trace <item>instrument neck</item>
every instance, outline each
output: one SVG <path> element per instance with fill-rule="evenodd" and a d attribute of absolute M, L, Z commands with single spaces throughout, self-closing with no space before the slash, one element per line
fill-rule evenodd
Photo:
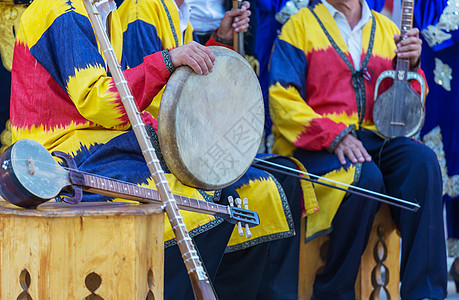
<path fill-rule="evenodd" d="M 408 31 L 412 29 L 413 23 L 414 0 L 402 0 L 402 12 L 401 21 L 400 36 L 404 39 Z M 405 58 L 397 58 L 397 64 L 396 69 L 397 75 L 395 79 L 397 81 L 407 81 L 407 76 L 410 68 L 410 64 L 409 59 Z"/>
<path fill-rule="evenodd" d="M 71 174 L 72 183 L 83 187 L 85 191 L 111 196 L 118 197 L 143 203 L 161 203 L 160 197 L 158 191 L 143 187 L 138 186 L 138 185 L 92 174 L 84 173 L 72 169 Z M 182 209 L 195 212 L 210 214 L 228 214 L 228 210 L 226 206 L 204 201 L 189 197 L 178 195 L 174 195 L 177 205 Z"/>

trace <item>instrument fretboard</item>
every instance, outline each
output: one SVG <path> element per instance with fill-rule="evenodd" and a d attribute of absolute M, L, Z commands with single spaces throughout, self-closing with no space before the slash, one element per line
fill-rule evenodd
<path fill-rule="evenodd" d="M 401 36 L 403 37 L 406 33 L 408 31 L 412 28 L 413 18 L 414 0 L 403 0 L 402 3 L 401 29 L 400 27 Z"/>
<path fill-rule="evenodd" d="M 124 198 L 141 202 L 153 202 L 160 203 L 160 198 L 159 193 L 155 190 L 143 187 L 130 183 L 90 174 L 86 174 L 80 173 L 83 177 L 86 190 L 97 189 L 95 190 L 109 192 L 110 195 L 118 195 Z M 217 214 L 229 214 L 226 206 L 213 203 L 189 197 L 174 194 L 174 197 L 177 203 L 180 207 L 190 211 L 198 211 L 202 212 L 205 211 Z"/>

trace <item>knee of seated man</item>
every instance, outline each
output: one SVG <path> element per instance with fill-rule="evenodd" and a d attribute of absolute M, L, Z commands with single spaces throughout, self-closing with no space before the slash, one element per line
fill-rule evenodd
<path fill-rule="evenodd" d="M 385 190 L 383 178 L 381 171 L 377 165 L 372 161 L 370 162 L 366 162 L 362 163 L 362 166 L 360 172 L 357 184 L 359 187 L 366 188 L 378 192 L 384 192 Z"/>

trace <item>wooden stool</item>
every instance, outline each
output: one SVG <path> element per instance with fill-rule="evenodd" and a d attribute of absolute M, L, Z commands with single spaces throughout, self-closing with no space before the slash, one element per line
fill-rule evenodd
<path fill-rule="evenodd" d="M 78 205 L 70 205 L 63 203 L 46 203 L 35 209 L 22 209 L 0 200 L 0 299 L 124 299 L 163 299 L 164 240 L 164 212 L 158 205 L 139 205 L 127 203 L 82 203 Z"/>
<path fill-rule="evenodd" d="M 399 270 L 400 238 L 395 228 L 395 225 L 391 218 L 389 209 L 387 205 L 383 205 L 377 214 L 375 218 L 367 247 L 362 257 L 359 273 L 355 284 L 356 300 L 379 299 L 379 295 L 385 293 L 388 299 L 399 299 Z M 299 288 L 298 293 L 299 299 L 311 299 L 315 275 L 323 265 L 326 257 L 328 242 L 328 236 L 324 236 L 305 243 L 303 238 L 300 246 L 299 271 Z M 305 221 L 303 218 L 301 226 L 302 229 L 301 236 L 304 237 Z"/>

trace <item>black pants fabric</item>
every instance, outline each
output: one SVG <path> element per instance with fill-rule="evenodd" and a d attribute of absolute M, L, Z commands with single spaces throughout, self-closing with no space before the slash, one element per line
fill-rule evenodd
<path fill-rule="evenodd" d="M 400 276 L 402 285 L 400 291 L 402 299 L 413 300 L 425 298 L 442 299 L 446 296 L 447 274 L 445 240 L 442 209 L 442 186 L 440 169 L 434 152 L 424 145 L 412 139 L 401 137 L 385 141 L 370 131 L 358 131 L 357 136 L 372 157 L 373 161 L 363 163 L 358 186 L 414 202 L 420 203 L 421 208 L 415 212 L 391 206 L 391 216 L 399 227 L 402 239 Z M 330 241 L 326 264 L 322 273 L 316 275 L 313 298 L 317 300 L 327 299 L 346 300 L 355 299 L 354 286 L 360 263 L 360 258 L 366 246 L 374 218 L 381 203 L 353 195 L 343 200 L 332 223 L 333 230 L 330 236 Z M 318 154 L 298 149 L 294 155 L 302 161 L 310 172 L 315 172 L 307 167 L 310 157 Z M 323 151 L 320 155 L 336 164 L 336 155 Z"/>

